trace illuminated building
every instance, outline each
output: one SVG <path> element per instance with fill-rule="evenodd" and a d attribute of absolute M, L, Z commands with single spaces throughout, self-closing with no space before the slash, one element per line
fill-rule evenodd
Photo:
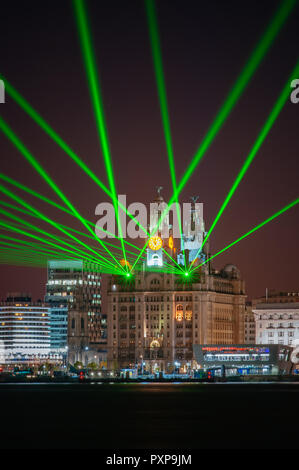
<path fill-rule="evenodd" d="M 46 287 L 46 301 L 50 306 L 53 312 L 59 318 L 59 311 L 63 315 L 67 308 L 68 314 L 67 328 L 68 330 L 68 357 L 70 362 L 82 361 L 85 364 L 89 362 L 94 362 L 99 363 L 103 362 L 106 354 L 107 340 L 107 329 L 106 316 L 101 311 L 101 275 L 97 272 L 93 271 L 91 267 L 81 260 L 50 260 L 48 263 L 48 279 Z"/>
<path fill-rule="evenodd" d="M 64 350 L 67 346 L 67 340 L 68 318 L 68 310 L 67 306 L 60 305 L 58 306 L 52 306 L 49 308 L 50 316 L 50 343 L 51 349 Z"/>
<path fill-rule="evenodd" d="M 292 368 L 291 357 L 292 348 L 285 346 L 264 344 L 258 345 L 235 344 L 230 346 L 224 345 L 217 345 L 194 345 L 194 352 L 197 364 L 203 370 L 208 370 L 212 372 L 212 375 L 220 376 L 241 375 L 268 375 L 289 374 Z"/>
<path fill-rule="evenodd" d="M 147 250 L 147 259 L 146 263 L 148 267 L 163 267 L 163 249 L 162 251 L 163 244 L 162 235 L 166 240 L 170 237 L 169 228 L 169 213 L 160 223 L 158 228 L 157 233 L 150 237 Z M 158 195 L 154 201 L 154 203 L 151 207 L 150 214 L 150 233 L 152 233 L 160 220 L 165 207 L 165 203 L 163 199 L 160 194 L 162 187 L 158 187 Z"/>
<path fill-rule="evenodd" d="M 256 325 L 256 344 L 262 344 L 260 343 L 287 345 L 291 346 L 295 344 L 299 341 L 299 302 L 271 302 L 273 301 L 265 303 L 257 303 L 253 309 Z"/>
<path fill-rule="evenodd" d="M 46 362 L 51 361 L 58 362 L 65 359 L 66 351 L 66 336 L 64 342 L 60 341 L 57 344 L 57 335 L 56 326 L 53 330 L 53 325 L 54 321 L 51 310 L 47 305 L 40 302 L 36 303 L 31 302 L 30 296 L 19 295 L 15 296 L 9 295 L 7 301 L 0 304 L 0 335 L 1 353 L 2 361 L 6 363 L 21 363 L 26 362 L 35 363 Z"/>
<path fill-rule="evenodd" d="M 204 265 L 187 279 L 184 273 L 170 272 L 160 267 L 168 260 L 164 251 L 175 257 L 175 249 L 171 235 L 165 240 L 159 230 L 149 241 L 143 270 L 135 272 L 127 282 L 125 276 L 109 276 L 108 289 L 108 368 L 124 368 L 137 367 L 143 371 L 171 371 L 175 369 L 185 371 L 191 368 L 194 359 L 193 344 L 229 344 L 244 343 L 245 286 L 237 267 L 228 264 L 222 271 L 214 271 L 208 263 Z M 156 264 L 151 263 L 157 253 Z M 204 248 L 208 251 L 208 242 Z"/>
<path fill-rule="evenodd" d="M 150 238 L 147 251 L 147 266 L 160 267 L 164 266 L 163 265 L 163 259 L 162 246 L 163 242 L 160 236 L 154 236 Z"/>

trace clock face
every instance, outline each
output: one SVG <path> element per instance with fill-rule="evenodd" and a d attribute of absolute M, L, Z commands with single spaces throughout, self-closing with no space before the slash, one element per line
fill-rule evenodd
<path fill-rule="evenodd" d="M 163 243 L 161 238 L 158 236 L 154 236 L 149 239 L 149 245 L 150 249 L 155 251 L 159 250 L 162 246 Z"/>

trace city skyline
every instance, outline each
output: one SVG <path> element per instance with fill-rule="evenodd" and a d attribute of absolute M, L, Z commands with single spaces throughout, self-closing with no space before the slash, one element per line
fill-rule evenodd
<path fill-rule="evenodd" d="M 1 3 L 0 45 L 0 380 L 1 419 L 0 448 L 24 457 L 24 449 L 34 455 L 66 449 L 68 457 L 80 453 L 89 460 L 94 452 L 96 465 L 127 464 L 137 467 L 159 464 L 202 466 L 204 452 L 223 461 L 224 449 L 246 458 L 258 449 L 295 456 L 298 448 L 299 334 L 298 239 L 299 101 L 299 0 L 206 1 L 202 0 L 35 0 L 13 1 Z"/>

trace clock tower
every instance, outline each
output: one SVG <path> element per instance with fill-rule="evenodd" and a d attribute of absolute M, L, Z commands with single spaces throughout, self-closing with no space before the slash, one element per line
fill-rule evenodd
<path fill-rule="evenodd" d="M 162 267 L 163 265 L 163 252 L 162 248 L 163 244 L 163 241 L 161 237 L 155 235 L 150 238 L 148 243 L 147 254 L 147 266 L 158 267 Z"/>
<path fill-rule="evenodd" d="M 154 201 L 150 206 L 150 233 L 152 234 L 148 242 L 147 253 L 147 258 L 146 265 L 149 267 L 163 267 L 163 234 L 169 234 L 169 229 L 168 216 L 164 217 L 159 225 L 158 230 L 154 232 L 157 225 L 161 217 L 166 206 L 163 198 L 160 193 L 163 188 L 160 185 L 157 189 L 157 195 Z"/>

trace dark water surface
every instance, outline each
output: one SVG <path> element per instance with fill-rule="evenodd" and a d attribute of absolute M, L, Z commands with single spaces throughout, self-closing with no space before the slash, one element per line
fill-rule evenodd
<path fill-rule="evenodd" d="M 295 429 L 299 424 L 299 384 L 293 383 L 241 384 L 88 384 L 0 384 L 0 401 L 1 409 L 0 448 L 98 448 L 102 449 L 149 448 L 188 449 L 238 448 L 299 448 L 298 435 Z"/>

